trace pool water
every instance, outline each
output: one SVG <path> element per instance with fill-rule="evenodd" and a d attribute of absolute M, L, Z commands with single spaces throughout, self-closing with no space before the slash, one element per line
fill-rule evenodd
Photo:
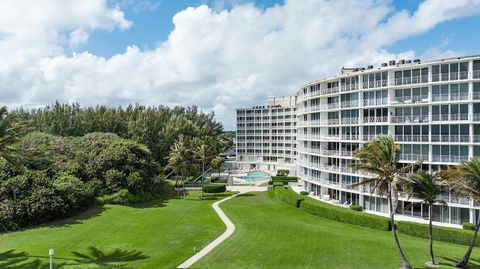
<path fill-rule="evenodd" d="M 239 179 L 254 181 L 258 180 L 262 180 L 270 178 L 271 175 L 268 173 L 260 171 L 255 171 L 251 172 L 248 172 L 247 175 L 239 177 Z"/>

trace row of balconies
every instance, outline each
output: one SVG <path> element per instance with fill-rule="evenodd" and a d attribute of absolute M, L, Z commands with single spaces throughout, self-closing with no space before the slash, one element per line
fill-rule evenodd
<path fill-rule="evenodd" d="M 389 99 L 385 98 L 375 99 L 363 99 L 363 107 L 378 106 L 386 106 L 405 105 L 422 103 L 426 104 L 431 103 L 441 102 L 464 101 L 476 100 L 480 100 L 480 92 L 475 92 L 472 99 L 468 99 L 468 94 L 453 94 L 433 95 L 431 102 L 429 96 L 418 96 L 400 97 L 396 97 Z M 331 103 L 314 105 L 314 106 L 301 107 L 298 109 L 298 113 L 314 112 L 318 112 L 343 108 L 354 108 L 359 107 L 359 103 L 358 99 L 353 101 Z"/>
<path fill-rule="evenodd" d="M 358 90 L 361 83 L 363 89 L 380 88 L 394 86 L 417 84 L 429 83 L 429 75 L 424 75 L 422 76 L 405 77 L 399 78 L 395 78 L 388 80 L 381 80 L 366 82 L 359 83 L 359 84 L 341 85 L 337 87 L 322 89 L 318 91 L 308 93 L 304 95 L 299 95 L 297 99 L 301 100 L 312 97 L 323 95 L 331 94 L 348 91 Z M 454 73 L 450 73 L 434 75 L 432 73 L 432 78 L 431 82 L 450 81 L 460 80 L 464 80 L 469 79 L 468 72 L 456 72 Z M 480 70 L 473 70 L 470 77 L 473 79 L 476 79 L 480 78 Z"/>
<path fill-rule="evenodd" d="M 480 142 L 480 135 L 430 135 L 395 135 L 394 137 L 395 141 L 400 142 L 436 142 L 459 143 L 475 143 Z M 301 134 L 303 135 L 298 135 L 298 139 L 310 139 L 330 141 L 342 141 L 340 140 L 355 141 L 370 141 L 374 139 L 378 136 L 377 134 L 373 135 L 363 135 L 361 136 L 357 134 L 348 134 L 333 136 L 335 135 L 327 135 L 329 136 L 314 134 Z"/>
<path fill-rule="evenodd" d="M 349 118 L 342 118 L 341 120 L 335 119 L 322 120 L 302 121 L 298 122 L 298 127 L 312 126 L 319 125 L 328 125 L 351 124 L 368 123 L 393 123 L 391 124 L 400 123 L 404 123 L 408 124 L 413 123 L 445 122 L 460 121 L 480 121 L 480 113 L 476 113 L 470 116 L 468 113 L 462 113 L 460 114 L 447 114 L 433 115 L 430 117 L 427 115 L 419 115 L 397 116 L 390 116 L 390 122 L 388 122 L 388 116 L 378 117 L 364 117 L 361 121 L 359 117 Z"/>

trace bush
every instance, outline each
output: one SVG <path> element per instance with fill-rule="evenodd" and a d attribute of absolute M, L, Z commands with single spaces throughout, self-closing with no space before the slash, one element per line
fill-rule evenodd
<path fill-rule="evenodd" d="M 276 175 L 277 176 L 288 176 L 289 172 L 289 170 L 287 169 L 278 169 Z"/>
<path fill-rule="evenodd" d="M 352 204 L 348 207 L 352 210 L 356 211 L 360 211 L 364 210 L 362 208 L 362 206 L 356 204 Z"/>
<path fill-rule="evenodd" d="M 375 229 L 387 231 L 390 230 L 390 223 L 389 219 L 383 217 L 377 216 L 342 208 L 311 199 L 301 202 L 300 209 L 307 213 L 331 220 L 342 222 Z"/>
<path fill-rule="evenodd" d="M 462 228 L 465 230 L 475 230 L 476 226 L 475 228 L 475 224 L 470 223 L 466 222 L 464 223 L 462 223 Z"/>
<path fill-rule="evenodd" d="M 298 177 L 288 176 L 272 176 L 272 181 L 275 182 L 281 182 L 285 185 L 289 184 L 287 183 L 290 182 L 296 182 L 298 181 Z"/>
<path fill-rule="evenodd" d="M 300 207 L 302 202 L 304 199 L 303 197 L 291 190 L 283 187 L 276 187 L 274 191 L 278 199 L 279 199 L 293 207 Z M 275 181 L 274 184 L 276 183 Z"/>
<path fill-rule="evenodd" d="M 203 185 L 203 191 L 206 193 L 221 193 L 226 191 L 226 184 L 206 184 L 208 185 Z"/>
<path fill-rule="evenodd" d="M 276 186 L 280 186 L 283 187 L 284 185 L 284 183 L 282 182 L 273 182 L 273 188 L 278 187 Z"/>
<path fill-rule="evenodd" d="M 303 195 L 307 195 L 310 194 L 306 191 L 301 191 L 300 194 Z"/>
<path fill-rule="evenodd" d="M 215 177 L 211 179 L 211 182 L 214 183 L 227 183 L 227 179 L 223 179 L 218 177 Z M 207 181 L 206 179 L 205 181 Z"/>
<path fill-rule="evenodd" d="M 98 198 L 97 201 L 101 204 L 120 204 L 124 205 L 130 203 L 135 199 L 133 194 L 131 193 L 126 189 L 122 189 L 110 195 L 104 195 Z"/>
<path fill-rule="evenodd" d="M 469 245 L 473 238 L 474 232 L 469 230 L 464 230 L 452 228 L 445 227 L 433 226 L 433 236 L 434 240 L 465 245 Z M 429 226 L 425 224 L 414 223 L 410 222 L 396 222 L 397 231 L 400 233 L 412 236 L 424 238 L 429 238 Z M 476 246 L 480 246 L 480 241 L 477 240 L 475 244 Z"/>

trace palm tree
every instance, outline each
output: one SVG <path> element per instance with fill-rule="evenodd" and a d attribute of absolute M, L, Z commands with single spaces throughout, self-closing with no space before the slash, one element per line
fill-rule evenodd
<path fill-rule="evenodd" d="M 20 138 L 25 134 L 26 128 L 24 124 L 22 123 L 15 122 L 13 116 L 9 115 L 6 107 L 1 107 L 0 110 L 0 158 L 2 158 L 11 164 L 19 170 L 23 170 L 23 167 L 20 163 L 19 159 L 18 152 L 13 146 L 19 142 Z"/>
<path fill-rule="evenodd" d="M 190 157 L 191 159 L 191 153 L 186 145 L 185 140 L 183 135 L 180 135 L 178 140 L 172 146 L 169 154 L 167 158 L 167 168 L 172 170 L 177 176 L 180 175 L 182 180 L 183 186 L 184 184 L 185 178 L 191 166 Z M 175 186 L 178 190 L 178 176 L 175 182 Z M 177 195 L 180 195 L 179 190 Z"/>
<path fill-rule="evenodd" d="M 429 230 L 430 248 L 431 262 L 434 266 L 435 264 L 433 249 L 432 219 L 433 207 L 434 203 L 440 203 L 445 204 L 445 201 L 436 198 L 441 194 L 441 188 L 440 184 L 441 178 L 437 173 L 430 173 L 426 171 L 422 170 L 418 170 L 409 180 L 411 185 L 410 186 L 410 191 L 412 195 L 421 200 L 428 205 L 429 211 Z"/>
<path fill-rule="evenodd" d="M 369 175 L 370 177 L 366 178 L 355 185 L 356 186 L 369 184 L 373 183 L 372 193 L 375 192 L 380 195 L 386 196 L 388 201 L 390 219 L 391 221 L 391 228 L 394 242 L 404 269 L 410 269 L 412 268 L 405 256 L 400 245 L 396 232 L 394 217 L 398 199 L 399 190 L 409 185 L 406 179 L 400 175 L 411 170 L 416 164 L 407 165 L 402 167 L 399 164 L 400 153 L 401 151 L 400 146 L 395 144 L 392 136 L 382 135 L 374 140 L 366 143 L 364 147 L 355 151 L 354 156 L 357 160 L 350 165 L 353 169 Z"/>
<path fill-rule="evenodd" d="M 455 190 L 473 198 L 476 202 L 480 202 L 480 160 L 476 159 L 470 160 L 470 161 L 462 163 L 456 167 L 450 167 L 447 172 L 448 177 L 450 183 L 452 183 L 456 187 Z M 480 226 L 480 218 L 478 218 L 475 228 L 474 236 L 471 242 L 468 250 L 465 255 L 455 266 L 458 268 L 465 268 L 469 261 L 470 256 L 475 244 Z"/>
<path fill-rule="evenodd" d="M 193 140 L 192 138 L 192 151 L 196 158 L 200 163 L 202 166 L 202 174 L 201 178 L 202 182 L 202 198 L 204 194 L 203 191 L 203 180 L 205 172 L 205 164 L 209 163 L 213 159 L 215 155 L 213 153 L 211 149 L 206 143 L 204 140 L 198 138 L 194 138 Z"/>

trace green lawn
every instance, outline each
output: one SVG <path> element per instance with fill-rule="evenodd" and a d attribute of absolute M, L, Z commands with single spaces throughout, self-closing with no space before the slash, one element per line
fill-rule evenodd
<path fill-rule="evenodd" d="M 151 202 L 138 207 L 111 205 L 93 208 L 80 216 L 66 221 L 55 223 L 47 227 L 34 228 L 0 235 L 0 268 L 48 268 L 44 265 L 48 262 L 48 251 L 52 246 L 55 250 L 56 268 L 95 268 L 99 265 L 120 265 L 135 268 L 173 268 L 192 255 L 194 246 L 198 249 L 207 244 L 222 233 L 226 227 L 210 207 L 214 200 L 199 200 L 199 192 L 192 192 L 187 198 Z"/>
<path fill-rule="evenodd" d="M 272 199 L 265 192 L 247 196 L 239 196 L 220 205 L 236 226 L 234 235 L 193 266 L 197 268 L 367 268 L 391 269 L 400 267 L 398 256 L 393 244 L 391 233 L 327 220 L 307 214 L 276 199 Z M 429 260 L 428 247 L 428 240 L 400 235 L 401 243 L 407 256 L 415 268 L 426 268 L 425 262 Z M 434 246 L 439 262 L 445 265 L 459 260 L 467 250 L 467 246 L 436 242 Z M 480 249 L 475 249 L 472 256 L 472 268 L 480 268 Z"/>

